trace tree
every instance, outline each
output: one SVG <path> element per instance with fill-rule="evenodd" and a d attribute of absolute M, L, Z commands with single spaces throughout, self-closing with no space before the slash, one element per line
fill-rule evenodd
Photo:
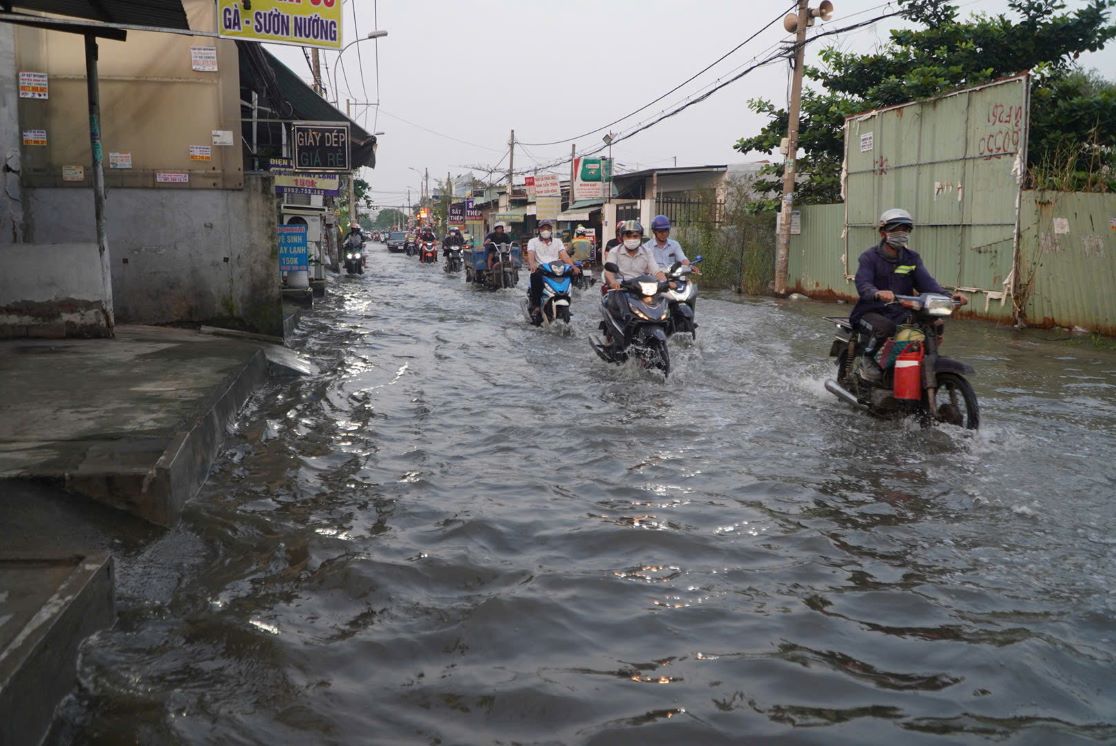
<path fill-rule="evenodd" d="M 389 229 L 396 226 L 405 226 L 407 222 L 407 217 L 405 213 L 397 209 L 391 208 L 385 208 L 380 211 L 373 224 L 375 228 L 380 230 Z"/>
<path fill-rule="evenodd" d="M 950 0 L 900 0 L 904 17 L 924 28 L 891 30 L 889 42 L 871 54 L 848 53 L 831 46 L 821 51 L 822 68 L 806 67 L 803 76 L 820 84 L 824 91 L 807 90 L 803 93 L 799 143 L 804 155 L 797 161 L 804 178 L 795 200 L 801 204 L 840 202 L 840 176 L 843 157 L 843 124 L 847 115 L 924 98 L 987 82 L 1026 70 L 1034 70 L 1029 165 L 1033 168 L 1076 155 L 1071 171 L 1082 176 L 1066 186 L 1081 187 L 1081 179 L 1095 185 L 1100 159 L 1112 165 L 1116 134 L 1116 97 L 1113 85 L 1081 71 L 1074 61 L 1081 52 L 1097 50 L 1116 35 L 1116 26 L 1108 22 L 1116 0 L 1089 0 L 1087 6 L 1067 14 L 1063 0 L 1013 0 L 1008 3 L 1015 15 L 976 15 L 963 22 L 957 20 L 958 10 Z M 775 151 L 787 130 L 788 113 L 765 100 L 751 100 L 748 106 L 771 119 L 757 135 L 740 139 L 733 148 L 743 153 Z M 782 173 L 782 164 L 767 167 L 766 178 L 756 184 L 760 191 L 780 191 L 779 181 L 769 178 Z M 767 200 L 766 208 L 776 210 L 777 200 Z M 1116 187 L 1109 171 L 1108 188 Z"/>

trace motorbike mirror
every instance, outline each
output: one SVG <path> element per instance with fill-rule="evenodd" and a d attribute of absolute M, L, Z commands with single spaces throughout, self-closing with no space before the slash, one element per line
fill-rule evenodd
<path fill-rule="evenodd" d="M 619 273 L 619 267 L 614 262 L 608 262 L 604 265 L 604 269 L 610 272 L 615 273 Z"/>
<path fill-rule="evenodd" d="M 691 261 L 691 265 L 695 265 L 703 261 L 703 257 L 702 255 L 698 255 L 697 257 L 692 260 Z"/>

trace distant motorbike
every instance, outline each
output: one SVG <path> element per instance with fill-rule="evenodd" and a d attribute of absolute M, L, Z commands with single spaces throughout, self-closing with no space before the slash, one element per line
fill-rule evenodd
<path fill-rule="evenodd" d="M 603 297 L 601 307 L 603 319 L 600 325 L 605 339 L 590 339 L 593 349 L 605 362 L 622 363 L 633 356 L 642 367 L 660 369 L 665 377 L 669 375 L 670 363 L 667 345 L 667 328 L 669 316 L 669 303 L 662 294 L 668 285 L 649 274 L 623 280 L 620 289 L 610 291 Z M 603 267 L 611 273 L 619 273 L 617 265 L 610 262 Z"/>
<path fill-rule="evenodd" d="M 408 238 L 404 244 L 404 251 L 408 257 L 413 257 L 417 252 L 417 244 L 415 240 Z"/>
<path fill-rule="evenodd" d="M 695 306 L 698 292 L 697 286 L 689 279 L 694 267 L 704 259 L 699 255 L 687 266 L 677 262 L 670 267 L 666 274 L 669 281 L 673 282 L 674 288 L 669 287 L 664 293 L 670 308 L 667 329 L 668 337 L 680 333 L 689 333 L 692 339 L 696 339 Z"/>
<path fill-rule="evenodd" d="M 930 293 L 917 296 L 896 295 L 896 301 L 909 311 L 907 324 L 900 325 L 896 335 L 882 344 L 874 359 L 882 370 L 878 383 L 867 379 L 857 370 L 862 351 L 869 340 L 865 330 L 854 329 L 845 317 L 825 317 L 839 328 L 830 350 L 830 356 L 836 358 L 837 379 L 825 381 L 825 388 L 843 401 L 881 416 L 917 415 L 925 424 L 943 422 L 971 429 L 978 429 L 980 417 L 978 399 L 966 376 L 975 370 L 965 363 L 939 355 L 938 350 L 941 339 L 940 319 L 951 315 L 959 304 L 947 295 Z"/>
<path fill-rule="evenodd" d="M 454 273 L 462 271 L 463 267 L 463 248 L 460 246 L 451 246 L 447 248 L 446 261 L 443 267 L 444 272 L 449 273 Z"/>
<path fill-rule="evenodd" d="M 580 273 L 574 273 L 573 268 L 561 261 L 540 264 L 539 268 L 543 281 L 539 310 L 532 314 L 529 308 L 529 300 L 525 302 L 524 311 L 529 322 L 536 326 L 544 325 L 548 327 L 559 320 L 569 324 L 571 316 L 570 311 L 570 291 L 573 279 Z M 576 268 L 581 269 L 581 263 L 575 263 Z"/>
<path fill-rule="evenodd" d="M 359 245 L 354 241 L 350 243 L 347 241 L 343 247 L 344 267 L 348 274 L 363 274 L 364 263 L 363 242 Z"/>
<path fill-rule="evenodd" d="M 438 258 L 438 250 L 435 243 L 432 241 L 422 241 L 420 244 L 419 259 L 420 263 L 436 263 Z"/>

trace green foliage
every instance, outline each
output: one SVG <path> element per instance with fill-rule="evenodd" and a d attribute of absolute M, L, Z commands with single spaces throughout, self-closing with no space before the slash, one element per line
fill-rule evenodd
<path fill-rule="evenodd" d="M 393 208 L 385 208 L 380 211 L 373 223 L 373 227 L 380 230 L 389 229 L 397 225 L 406 225 L 407 217 L 404 212 Z"/>
<path fill-rule="evenodd" d="M 905 18 L 923 27 L 891 30 L 890 41 L 871 54 L 855 54 L 831 46 L 819 53 L 823 66 L 804 68 L 804 77 L 820 85 L 824 92 L 807 89 L 803 93 L 799 141 L 803 154 L 797 166 L 807 178 L 799 187 L 796 201 L 802 204 L 840 202 L 840 173 L 843 156 L 843 125 L 846 117 L 859 112 L 925 98 L 1034 69 L 1029 163 L 1032 167 L 1064 158 L 1071 146 L 1082 152 L 1071 170 L 1095 177 L 1075 176 L 1076 183 L 1110 186 L 1112 177 L 1095 179 L 1096 169 L 1111 166 L 1116 138 L 1116 96 L 1113 85 L 1078 69 L 1074 61 L 1081 52 L 1098 50 L 1116 35 L 1116 26 L 1108 22 L 1116 0 L 1092 0 L 1076 11 L 1066 12 L 1063 0 L 1011 0 L 1012 15 L 977 15 L 959 22 L 957 6 L 947 0 L 900 0 Z M 765 100 L 749 101 L 750 108 L 770 120 L 758 134 L 740 139 L 733 148 L 743 153 L 776 151 L 787 129 L 788 113 Z M 770 167 L 756 188 L 781 191 L 782 165 Z M 776 209 L 774 200 L 763 207 Z"/>

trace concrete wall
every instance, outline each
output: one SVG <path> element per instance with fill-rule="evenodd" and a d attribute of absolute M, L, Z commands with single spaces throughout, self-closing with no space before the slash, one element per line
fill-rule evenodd
<path fill-rule="evenodd" d="M 112 292 L 105 281 L 107 258 L 100 254 L 96 243 L 70 243 L 46 245 L 34 244 L 0 246 L 0 338 L 23 337 L 106 337 L 112 335 Z"/>
<path fill-rule="evenodd" d="M 188 322 L 205 323 L 282 336 L 282 319 L 277 254 L 275 201 L 268 177 L 248 176 L 243 190 L 205 190 L 109 189 L 106 211 L 108 240 L 111 253 L 112 292 L 117 323 L 157 323 Z M 93 201 L 90 189 L 66 188 L 29 188 L 24 191 L 29 241 L 42 243 L 95 239 Z"/>
<path fill-rule="evenodd" d="M 14 26 L 0 22 L 0 71 L 6 71 L 0 77 L 0 245 L 22 240 L 22 208 L 20 200 L 20 182 L 21 140 L 18 116 L 18 98 L 17 79 L 15 69 Z"/>

